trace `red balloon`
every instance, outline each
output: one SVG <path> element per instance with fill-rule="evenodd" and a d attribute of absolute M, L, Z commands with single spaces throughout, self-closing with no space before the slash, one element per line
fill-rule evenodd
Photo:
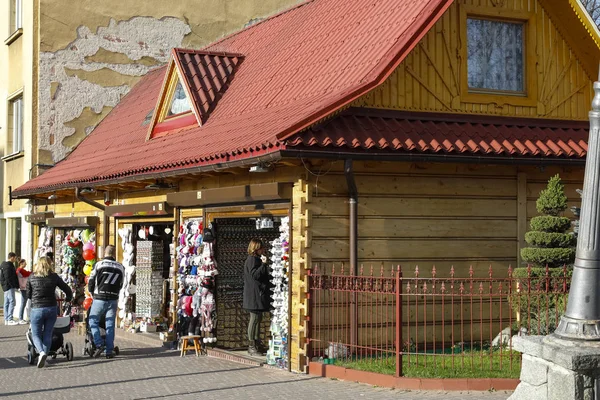
<path fill-rule="evenodd" d="M 91 297 L 87 297 L 83 302 L 83 306 L 85 310 L 89 310 L 92 304 L 93 300 Z"/>
<path fill-rule="evenodd" d="M 92 260 L 96 257 L 95 252 L 96 251 L 88 249 L 83 252 L 83 256 L 84 260 Z"/>
<path fill-rule="evenodd" d="M 89 281 L 89 276 L 86 275 L 84 280 L 86 285 L 88 285 Z"/>

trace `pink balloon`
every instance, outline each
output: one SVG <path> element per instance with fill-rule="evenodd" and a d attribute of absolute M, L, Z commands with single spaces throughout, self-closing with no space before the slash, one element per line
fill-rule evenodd
<path fill-rule="evenodd" d="M 95 249 L 95 247 L 93 243 L 89 242 L 83 245 L 83 250 L 90 250 L 94 251 Z"/>

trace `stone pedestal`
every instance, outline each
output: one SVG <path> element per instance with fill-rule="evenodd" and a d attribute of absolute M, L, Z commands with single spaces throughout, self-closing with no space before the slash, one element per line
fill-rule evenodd
<path fill-rule="evenodd" d="M 600 376 L 600 342 L 589 342 L 564 340 L 552 335 L 548 336 L 513 336 L 513 348 L 523 354 L 520 383 L 509 400 L 595 400 L 597 395 L 600 400 L 597 380 Z"/>

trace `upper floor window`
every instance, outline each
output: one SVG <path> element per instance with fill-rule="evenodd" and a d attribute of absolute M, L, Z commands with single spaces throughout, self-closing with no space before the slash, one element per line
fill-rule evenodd
<path fill-rule="evenodd" d="M 11 34 L 18 30 L 22 28 L 22 0 L 11 0 L 11 13 L 10 30 L 10 34 Z"/>
<path fill-rule="evenodd" d="M 9 100 L 9 126 L 8 139 L 9 137 L 8 149 L 12 150 L 12 154 L 18 153 L 24 150 L 23 145 L 23 98 L 22 95 Z"/>
<path fill-rule="evenodd" d="M 168 108 L 166 117 L 168 117 L 192 111 L 191 104 L 180 80 L 178 80 L 171 99 L 170 107 Z"/>
<path fill-rule="evenodd" d="M 502 21 L 479 18 L 467 18 L 467 71 L 469 92 L 502 92 L 508 94 L 526 95 L 525 68 L 525 51 L 524 47 L 525 24 L 521 22 Z"/>

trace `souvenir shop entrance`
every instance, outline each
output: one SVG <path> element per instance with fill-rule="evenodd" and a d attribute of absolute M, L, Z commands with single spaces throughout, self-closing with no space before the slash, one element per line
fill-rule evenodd
<path fill-rule="evenodd" d="M 275 201 L 265 201 L 233 206 L 206 205 L 203 209 L 179 209 L 180 228 L 177 241 L 178 289 L 178 335 L 198 334 L 202 336 L 204 345 L 246 356 L 248 348 L 248 331 L 249 313 L 242 308 L 244 277 L 244 264 L 248 256 L 247 249 L 251 238 L 260 238 L 266 246 L 270 274 L 271 296 L 271 311 L 264 314 L 260 329 L 261 342 L 270 346 L 267 355 L 261 360 L 288 369 L 289 281 L 289 257 L 290 207 L 289 202 Z M 192 199 L 183 197 L 185 192 L 168 196 L 168 202 L 174 201 L 187 206 Z"/>
<path fill-rule="evenodd" d="M 76 321 L 82 321 L 84 312 L 82 305 L 85 296 L 87 278 L 90 274 L 97 257 L 102 257 L 97 253 L 96 236 L 100 218 L 93 216 L 77 217 L 47 218 L 46 226 L 41 228 L 38 240 L 38 257 L 46 255 L 52 247 L 56 273 L 69 285 L 73 292 L 73 298 L 71 310 L 71 314 Z"/>
<path fill-rule="evenodd" d="M 108 206 L 105 212 L 114 218 L 114 240 L 117 250 L 117 260 L 123 264 L 126 274 L 118 305 L 119 311 L 117 323 L 120 328 L 133 332 L 167 332 L 169 327 L 169 303 L 171 299 L 169 276 L 172 265 L 174 228 L 172 209 L 159 202 L 119 206 Z"/>

